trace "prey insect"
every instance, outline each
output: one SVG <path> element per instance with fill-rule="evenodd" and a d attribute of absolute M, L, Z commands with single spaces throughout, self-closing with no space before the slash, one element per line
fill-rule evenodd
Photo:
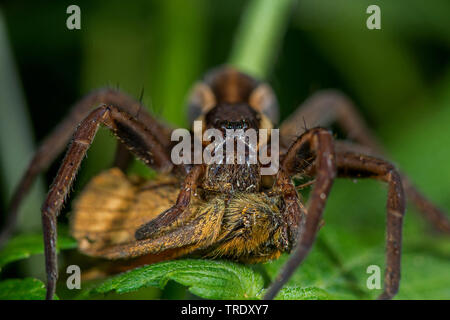
<path fill-rule="evenodd" d="M 309 253 L 319 229 L 325 205 L 335 178 L 369 178 L 383 181 L 388 184 L 386 247 L 386 267 L 382 299 L 392 298 L 399 289 L 403 218 L 407 196 L 437 229 L 450 234 L 450 224 L 445 213 L 435 206 L 414 187 L 408 178 L 385 159 L 383 150 L 349 100 L 336 91 L 321 91 L 310 98 L 292 115 L 279 126 L 279 170 L 273 175 L 261 176 L 262 163 L 174 164 L 171 158 L 173 128 L 164 124 L 145 111 L 139 102 L 116 90 L 104 89 L 90 94 L 75 105 L 70 113 L 38 149 L 11 202 L 9 224 L 2 234 L 4 240 L 11 233 L 18 207 L 37 174 L 48 166 L 63 149 L 72 136 L 72 141 L 42 208 L 47 278 L 47 298 L 53 298 L 57 279 L 56 228 L 58 215 L 80 165 L 100 126 L 108 127 L 119 141 L 115 167 L 92 179 L 75 204 L 70 228 L 82 252 L 88 255 L 111 259 L 140 259 L 146 263 L 156 262 L 188 255 L 209 258 L 225 258 L 248 263 L 256 263 L 278 258 L 283 252 L 291 252 L 290 258 L 266 293 L 265 298 L 272 299 Z M 272 129 L 277 125 L 279 112 L 276 97 L 270 86 L 230 67 L 223 67 L 210 71 L 192 90 L 188 105 L 189 121 L 202 120 L 202 130 L 215 129 L 227 136 L 227 129 L 255 130 Z M 132 154 L 159 173 L 157 178 L 150 181 L 125 176 L 124 172 Z M 293 182 L 295 176 L 311 177 L 312 190 L 305 206 Z M 325 127 L 335 122 L 347 133 L 348 140 L 337 142 Z M 257 149 L 276 142 L 269 136 Z"/>

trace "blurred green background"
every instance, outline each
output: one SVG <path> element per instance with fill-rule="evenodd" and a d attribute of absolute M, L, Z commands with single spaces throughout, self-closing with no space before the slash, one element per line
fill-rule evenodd
<path fill-rule="evenodd" d="M 282 120 L 311 94 L 320 89 L 333 88 L 341 90 L 352 98 L 391 155 L 393 159 L 431 199 L 444 208 L 450 209 L 449 185 L 450 175 L 450 2 L 446 0 L 423 1 L 417 0 L 375 1 L 332 0 L 270 1 L 217 1 L 197 0 L 143 1 L 115 1 L 3 1 L 0 10 L 0 178 L 2 209 L 3 213 L 13 189 L 31 156 L 34 146 L 61 120 L 72 104 L 93 89 L 106 86 L 116 86 L 137 98 L 144 88 L 143 102 L 159 117 L 178 126 L 187 126 L 184 103 L 189 86 L 211 67 L 231 62 L 265 79 L 272 84 L 280 103 Z M 327 224 L 322 233 L 325 241 L 334 244 L 343 261 L 348 258 L 335 234 L 346 234 L 349 249 L 354 255 L 365 244 L 382 250 L 384 234 L 385 187 L 370 181 L 337 181 L 325 214 Z M 448 242 L 435 235 L 412 208 L 406 218 L 405 251 L 440 252 L 439 256 L 450 267 L 448 251 L 442 252 L 442 240 L 446 250 Z M 75 184 L 75 195 L 92 176 L 111 165 L 116 142 L 105 129 L 98 134 Z M 22 231 L 39 230 L 40 215 L 39 210 L 46 190 L 58 168 L 58 159 L 36 184 L 21 213 L 19 226 Z M 30 274 L 42 278 L 43 257 L 36 257 L 31 266 L 11 265 L 0 277 L 20 277 Z M 81 7 L 81 30 L 67 30 L 66 25 L 66 7 L 75 3 Z M 372 3 L 381 7 L 381 30 L 368 30 L 366 26 L 366 9 Z M 449 283 L 450 274 L 445 272 L 439 276 Z M 439 296 L 450 298 L 448 289 Z M 69 203 L 64 211 L 71 211 Z"/>

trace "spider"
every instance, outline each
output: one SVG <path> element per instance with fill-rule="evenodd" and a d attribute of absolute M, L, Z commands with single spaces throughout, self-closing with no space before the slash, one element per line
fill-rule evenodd
<path fill-rule="evenodd" d="M 57 217 L 69 191 L 77 171 L 100 126 L 108 127 L 119 141 L 114 167 L 94 178 L 87 186 L 75 204 L 71 222 L 71 230 L 82 252 L 92 256 L 113 259 L 138 259 L 145 264 L 189 255 L 210 258 L 221 257 L 247 263 L 256 263 L 275 259 L 285 252 L 291 252 L 290 258 L 263 297 L 272 300 L 311 250 L 322 220 L 322 214 L 335 178 L 369 178 L 384 181 L 388 184 L 386 254 L 386 267 L 383 292 L 379 299 L 390 299 L 397 293 L 399 286 L 403 220 L 406 197 L 417 206 L 426 218 L 439 230 L 450 234 L 450 224 L 445 213 L 436 207 L 413 186 L 409 179 L 384 158 L 385 153 L 348 98 L 336 91 L 320 91 L 307 100 L 286 120 L 279 125 L 279 170 L 271 175 L 261 175 L 262 163 L 220 164 L 174 164 L 170 155 L 175 143 L 171 138 L 172 128 L 156 120 L 139 102 L 117 90 L 104 89 L 91 93 L 75 105 L 70 113 L 38 149 L 21 181 L 11 202 L 7 227 L 1 235 L 4 242 L 12 230 L 20 203 L 38 173 L 46 169 L 73 136 L 63 161 L 42 207 L 42 216 L 47 276 L 47 299 L 53 298 L 57 279 L 56 229 Z M 195 84 L 188 100 L 188 114 L 190 122 L 202 120 L 201 133 L 208 129 L 216 129 L 226 137 L 228 129 L 257 130 L 272 129 L 278 121 L 278 104 L 271 86 L 228 66 L 222 66 L 207 73 L 202 81 Z M 137 177 L 127 177 L 124 172 L 133 154 L 160 174 L 150 182 Z M 312 178 L 309 185 L 313 185 L 307 205 L 303 204 L 292 179 L 299 176 Z M 325 128 L 336 121 L 349 138 L 344 141 L 334 140 L 331 132 Z M 270 136 L 256 147 L 277 142 Z M 203 143 L 202 150 L 209 144 Z"/>

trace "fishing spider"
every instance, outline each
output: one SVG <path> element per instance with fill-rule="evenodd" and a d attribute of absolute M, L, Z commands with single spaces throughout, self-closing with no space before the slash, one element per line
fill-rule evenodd
<path fill-rule="evenodd" d="M 348 99 L 336 91 L 322 91 L 309 98 L 291 117 L 281 123 L 279 130 L 279 149 L 280 167 L 277 173 L 270 176 L 260 176 L 261 163 L 174 165 L 170 156 L 174 143 L 171 139 L 172 129 L 151 116 L 139 102 L 116 90 L 104 89 L 92 93 L 76 104 L 70 113 L 42 144 L 32 160 L 12 199 L 8 224 L 2 235 L 3 241 L 10 234 L 20 202 L 29 189 L 37 174 L 46 169 L 73 136 L 72 141 L 42 208 L 47 278 L 47 299 L 53 298 L 57 279 L 56 228 L 58 215 L 80 165 L 100 125 L 109 128 L 119 141 L 114 168 L 94 178 L 85 189 L 75 205 L 71 225 L 72 234 L 78 241 L 80 250 L 88 255 L 112 259 L 140 259 L 141 263 L 150 263 L 190 255 L 213 258 L 222 257 L 248 263 L 262 262 L 279 257 L 282 252 L 291 252 L 290 258 L 265 294 L 265 299 L 272 299 L 308 254 L 316 237 L 328 196 L 335 178 L 372 178 L 388 183 L 386 254 L 386 267 L 382 299 L 392 298 L 399 289 L 402 228 L 406 196 L 438 230 L 450 233 L 450 224 L 446 216 L 414 187 L 408 178 L 383 158 L 383 150 Z M 271 129 L 278 120 L 278 107 L 275 95 L 269 86 L 230 67 L 221 67 L 208 73 L 203 80 L 195 85 L 190 96 L 188 107 L 190 121 L 202 119 L 203 129 L 214 128 L 226 135 L 226 129 Z M 161 174 L 155 180 L 149 181 L 124 176 L 123 172 L 130 160 L 130 153 Z M 311 177 L 313 186 L 307 206 L 303 204 L 292 181 L 294 176 Z M 345 141 L 335 141 L 331 133 L 323 128 L 334 122 L 338 123 L 349 138 Z M 270 145 L 272 140 L 268 137 L 264 145 Z"/>

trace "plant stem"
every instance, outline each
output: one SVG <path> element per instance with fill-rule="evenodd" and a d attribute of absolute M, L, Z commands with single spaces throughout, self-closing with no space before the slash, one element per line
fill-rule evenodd
<path fill-rule="evenodd" d="M 229 63 L 248 73 L 261 78 L 267 77 L 281 43 L 287 24 L 294 0 L 252 0 L 249 4 L 241 19 L 241 23 L 237 31 L 232 51 L 230 56 Z"/>
<path fill-rule="evenodd" d="M 18 182 L 25 170 L 34 152 L 32 131 L 24 97 L 8 40 L 6 27 L 2 13 L 0 10 L 0 114 L 3 114 L 0 118 L 0 164 L 3 187 L 5 191 L 4 200 L 7 204 L 10 199 Z M 40 218 L 39 209 L 43 200 L 44 194 L 42 186 L 42 181 L 38 181 L 25 200 L 21 208 L 17 225 L 19 230 L 26 231 L 34 230 L 40 226 Z"/>

